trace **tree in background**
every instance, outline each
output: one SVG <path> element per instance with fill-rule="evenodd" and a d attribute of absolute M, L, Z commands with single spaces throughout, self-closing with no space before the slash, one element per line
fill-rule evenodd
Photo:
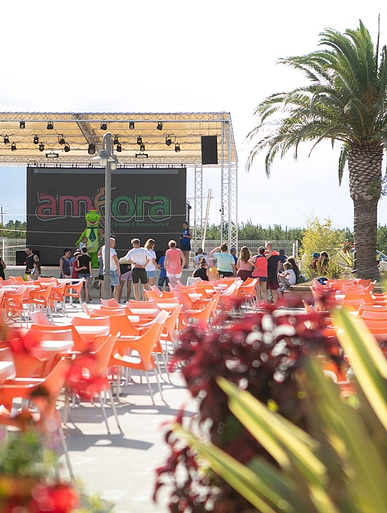
<path fill-rule="evenodd" d="M 345 230 L 340 230 L 332 228 L 332 223 L 330 219 L 326 219 L 322 222 L 317 217 L 307 220 L 307 227 L 305 231 L 300 252 L 301 256 L 300 262 L 302 271 L 307 277 L 312 277 L 313 275 L 310 265 L 312 261 L 312 255 L 316 252 L 326 251 L 330 258 L 330 263 L 327 270 L 328 277 L 330 271 L 329 266 L 332 268 L 334 260 L 333 258 L 338 250 L 346 239 L 345 236 Z"/>
<path fill-rule="evenodd" d="M 302 56 L 284 58 L 278 61 L 304 73 L 309 82 L 289 92 L 273 94 L 257 106 L 255 113 L 258 119 L 257 125 L 247 136 L 251 139 L 259 138 L 250 154 L 249 163 L 250 167 L 257 153 L 267 149 L 265 162 L 266 174 L 270 175 L 271 166 L 276 155 L 284 156 L 292 148 L 297 159 L 299 143 L 304 142 L 314 142 L 312 149 L 323 140 L 343 143 L 339 161 L 339 183 L 341 181 L 345 165 L 348 162 L 350 195 L 354 206 L 354 232 L 356 253 L 355 270 L 359 277 L 377 279 L 379 275 L 375 257 L 377 238 L 377 208 L 382 189 L 382 160 L 387 141 L 387 47 L 379 48 L 379 33 L 375 47 L 368 30 L 360 20 L 358 29 L 353 30 L 347 29 L 343 34 L 333 29 L 325 29 L 320 36 L 320 45 L 325 48 Z"/>
<path fill-rule="evenodd" d="M 26 222 L 22 222 L 18 220 L 14 221 L 10 220 L 5 226 L 0 223 L 0 237 L 5 237 L 10 238 L 21 239 L 26 238 Z"/>

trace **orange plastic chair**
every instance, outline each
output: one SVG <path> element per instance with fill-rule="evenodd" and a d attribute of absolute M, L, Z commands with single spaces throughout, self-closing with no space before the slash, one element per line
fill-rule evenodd
<path fill-rule="evenodd" d="M 250 278 L 249 278 L 238 288 L 237 292 L 237 296 L 239 299 L 243 299 L 246 303 L 248 302 L 252 307 L 256 296 L 256 292 L 255 287 L 259 280 L 255 278 L 254 279 Z"/>
<path fill-rule="evenodd" d="M 106 377 L 108 367 L 116 340 L 117 336 L 109 334 L 107 335 L 96 335 L 94 342 L 96 348 L 94 352 L 95 360 L 95 365 L 93 370 L 96 374 L 96 377 Z M 119 422 L 114 402 L 110 384 L 106 378 L 106 383 L 100 382 L 100 389 L 98 393 L 96 393 L 99 399 L 103 416 L 108 434 L 111 434 L 106 413 L 104 402 L 101 393 L 104 391 L 108 392 L 110 398 L 112 410 L 115 418 L 118 429 L 122 432 Z M 64 415 L 64 423 L 66 424 L 68 416 L 69 404 L 66 400 Z"/>
<path fill-rule="evenodd" d="M 4 405 L 10 412 L 14 399 L 19 398 L 27 399 L 31 401 L 39 412 L 41 425 L 46 429 L 47 433 L 51 433 L 52 419 L 56 419 L 68 468 L 71 478 L 73 474 L 69 457 L 59 416 L 56 407 L 57 400 L 64 383 L 70 364 L 71 363 L 62 357 L 48 375 L 43 378 L 19 378 L 9 379 L 0 387 L 0 404 Z M 42 401 L 42 391 L 46 400 Z"/>
<path fill-rule="evenodd" d="M 54 326 L 58 328 L 60 327 L 57 325 L 49 319 L 47 317 L 42 310 L 36 310 L 38 311 L 30 312 L 30 314 L 29 314 L 33 324 L 43 326 Z"/>
<path fill-rule="evenodd" d="M 81 307 L 84 312 L 86 312 L 86 310 L 82 300 L 81 293 L 84 281 L 84 277 L 77 282 L 75 283 L 71 283 L 66 285 L 65 296 L 66 298 L 69 297 L 71 302 L 74 299 L 78 299 L 80 303 Z"/>
<path fill-rule="evenodd" d="M 91 311 L 91 319 L 98 317 L 107 317 L 110 322 L 110 333 L 116 335 L 120 332 L 120 338 L 138 336 L 141 334 L 140 330 L 135 327 L 128 317 L 125 309 L 121 309 L 117 310 L 111 309 L 106 310 L 102 309 L 95 309 Z"/>
<path fill-rule="evenodd" d="M 210 300 L 205 307 L 201 310 L 182 310 L 179 315 L 179 330 L 183 329 L 191 324 L 199 324 L 202 329 L 208 331 L 209 328 L 208 323 L 212 312 L 213 306 L 213 300 Z"/>
<path fill-rule="evenodd" d="M 54 284 L 51 290 L 49 298 L 51 308 L 52 307 L 54 307 L 54 312 L 57 313 L 57 303 L 61 303 L 62 313 L 66 316 L 67 316 L 66 305 L 65 307 L 66 295 L 65 297 L 66 291 L 66 282 L 62 282 L 57 285 Z"/>
<path fill-rule="evenodd" d="M 152 354 L 154 350 L 155 345 L 160 338 L 165 322 L 166 316 L 166 312 L 161 312 L 147 331 L 140 336 L 128 338 L 118 337 L 110 361 L 110 366 L 116 365 L 131 369 L 142 371 L 145 373 L 153 405 L 155 404 L 149 379 L 148 372 L 157 368 Z M 165 402 L 157 372 L 155 373 L 157 384 L 162 400 Z M 137 351 L 139 357 L 125 354 L 128 349 L 132 351 Z M 118 385 L 117 390 L 118 393 Z"/>
<path fill-rule="evenodd" d="M 101 299 L 100 301 L 101 305 L 105 306 L 110 307 L 118 308 L 122 306 L 116 299 L 112 298 L 110 299 Z"/>
<path fill-rule="evenodd" d="M 25 283 L 24 278 L 22 276 L 12 277 L 14 276 L 9 276 L 8 279 L 10 282 L 17 283 L 21 283 L 21 284 Z"/>
<path fill-rule="evenodd" d="M 111 325 L 110 318 L 106 316 L 97 317 L 93 317 L 89 318 L 78 317 L 74 317 L 71 324 L 77 332 L 81 339 L 88 344 L 92 344 L 98 337 L 105 336 L 109 334 Z"/>
<path fill-rule="evenodd" d="M 28 326 L 28 313 L 25 309 L 25 302 L 30 294 L 30 291 L 26 285 L 21 285 L 19 288 L 13 291 L 11 290 L 4 290 L 2 297 L 2 307 L 4 312 L 4 316 L 6 319 L 10 315 L 15 315 L 17 314 L 21 323 L 24 321 Z"/>
<path fill-rule="evenodd" d="M 50 298 L 51 291 L 53 287 L 53 283 L 49 283 L 44 289 L 39 289 L 31 290 L 29 295 L 28 304 L 34 307 L 36 306 L 41 309 L 45 309 L 49 317 L 51 317 Z"/>

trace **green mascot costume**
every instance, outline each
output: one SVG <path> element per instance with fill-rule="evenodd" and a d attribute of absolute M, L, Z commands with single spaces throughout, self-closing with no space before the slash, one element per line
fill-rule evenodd
<path fill-rule="evenodd" d="M 87 237 L 87 247 L 89 248 L 88 252 L 91 258 L 92 262 L 92 268 L 99 268 L 98 261 L 99 239 L 99 230 L 100 215 L 97 210 L 89 210 L 85 216 L 87 227 L 80 236 L 76 244 L 77 248 L 83 237 Z"/>

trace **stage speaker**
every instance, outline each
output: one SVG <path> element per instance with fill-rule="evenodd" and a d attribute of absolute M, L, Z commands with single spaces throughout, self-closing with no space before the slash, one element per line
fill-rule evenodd
<path fill-rule="evenodd" d="M 25 265 L 26 258 L 26 254 L 25 251 L 17 250 L 16 253 L 16 265 L 21 265 L 19 266 Z M 37 251 L 33 251 L 33 253 L 37 255 L 40 259 L 40 253 L 38 249 Z"/>
<path fill-rule="evenodd" d="M 214 165 L 218 164 L 217 143 L 217 136 L 201 136 L 202 165 Z"/>

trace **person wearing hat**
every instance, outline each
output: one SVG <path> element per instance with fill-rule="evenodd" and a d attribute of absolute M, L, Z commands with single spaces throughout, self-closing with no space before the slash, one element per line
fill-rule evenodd
<path fill-rule="evenodd" d="M 78 258 L 80 254 L 80 252 L 81 251 L 77 250 L 74 252 L 74 256 L 70 259 L 71 277 L 77 279 L 78 277 L 78 271 L 76 270 L 78 267 Z"/>
<path fill-rule="evenodd" d="M 310 267 L 316 274 L 317 272 L 317 266 L 319 259 L 320 255 L 318 252 L 314 252 L 312 256 L 312 260 L 313 259 L 310 265 Z"/>

